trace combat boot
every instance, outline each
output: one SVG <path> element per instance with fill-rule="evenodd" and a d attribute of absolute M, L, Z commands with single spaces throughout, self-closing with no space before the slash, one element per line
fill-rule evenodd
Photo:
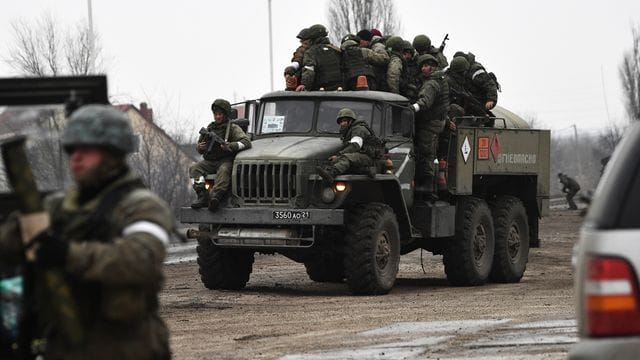
<path fill-rule="evenodd" d="M 219 192 L 215 192 L 211 195 L 211 199 L 209 203 L 208 209 L 211 211 L 215 211 L 219 208 L 220 204 L 224 198 L 224 194 Z"/>
<path fill-rule="evenodd" d="M 337 174 L 337 172 L 334 167 L 330 166 L 324 167 L 317 166 L 316 169 L 318 173 L 322 178 L 324 182 L 329 183 L 333 183 Z"/>
<path fill-rule="evenodd" d="M 209 194 L 207 189 L 206 188 L 204 183 L 194 183 L 193 186 L 194 191 L 196 192 L 197 198 L 195 202 L 191 204 L 191 208 L 196 209 L 198 209 L 209 206 Z"/>

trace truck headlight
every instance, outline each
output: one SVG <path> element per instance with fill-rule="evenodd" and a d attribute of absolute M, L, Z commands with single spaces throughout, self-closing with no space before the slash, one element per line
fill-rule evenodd
<path fill-rule="evenodd" d="M 322 201 L 328 204 L 333 202 L 335 199 L 335 193 L 332 187 L 325 187 L 322 191 L 321 197 Z"/>

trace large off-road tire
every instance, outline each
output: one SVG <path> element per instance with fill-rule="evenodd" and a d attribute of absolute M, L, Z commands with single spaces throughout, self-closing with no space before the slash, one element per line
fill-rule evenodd
<path fill-rule="evenodd" d="M 333 255 L 333 256 L 322 257 L 309 261 L 304 262 L 307 273 L 310 279 L 317 282 L 332 283 L 340 283 L 344 280 L 345 276 L 343 261 L 341 257 Z"/>
<path fill-rule="evenodd" d="M 252 267 L 254 260 L 254 255 L 253 251 L 238 249 L 227 249 L 214 246 L 209 239 L 199 239 L 196 249 L 198 255 L 197 262 L 199 266 L 199 272 L 201 276 L 201 280 L 206 288 L 211 289 L 215 289 L 236 290 L 244 288 L 252 271 Z"/>
<path fill-rule="evenodd" d="M 490 276 L 491 280 L 496 282 L 509 283 L 518 282 L 522 277 L 524 273 L 528 259 L 529 247 L 529 230 L 526 211 L 520 199 L 510 196 L 501 196 L 492 206 L 492 212 L 495 231 L 495 250 L 493 264 Z"/>
<path fill-rule="evenodd" d="M 459 199 L 456 211 L 456 225 L 455 236 L 450 241 L 445 252 L 443 260 L 447 277 L 450 283 L 457 286 L 475 286 L 484 284 L 488 279 L 492 265 L 494 253 L 494 231 L 493 222 L 490 210 L 486 202 L 479 198 L 467 196 Z"/>
<path fill-rule="evenodd" d="M 393 210 L 387 205 L 380 203 L 370 203 L 356 206 L 347 213 L 346 233 L 345 237 L 346 247 L 344 262 L 346 281 L 351 292 L 360 295 L 376 295 L 388 293 L 394 285 L 399 266 L 400 252 L 400 239 L 397 220 Z"/>

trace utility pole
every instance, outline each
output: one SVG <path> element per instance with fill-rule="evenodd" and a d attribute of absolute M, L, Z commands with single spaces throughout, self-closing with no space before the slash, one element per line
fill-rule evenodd
<path fill-rule="evenodd" d="M 95 70 L 95 62 L 94 35 L 92 15 L 92 0 L 87 0 L 88 4 L 88 26 L 90 53 L 90 66 L 89 73 L 93 73 Z"/>
<path fill-rule="evenodd" d="M 578 136 L 577 127 L 574 123 L 572 126 L 574 130 L 575 149 L 576 157 L 578 172 L 578 177 L 582 179 L 582 168 L 580 154 L 579 143 Z"/>
<path fill-rule="evenodd" d="M 270 76 L 270 90 L 273 91 L 274 89 L 273 63 L 273 55 L 272 32 L 272 19 L 271 4 L 271 0 L 268 0 L 268 24 L 269 30 L 268 28 L 269 44 L 269 66 L 270 66 L 269 70 Z"/>

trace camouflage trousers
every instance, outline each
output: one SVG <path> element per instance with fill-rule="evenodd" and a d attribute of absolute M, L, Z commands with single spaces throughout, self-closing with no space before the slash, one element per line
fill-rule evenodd
<path fill-rule="evenodd" d="M 213 193 L 225 193 L 229 190 L 231 183 L 231 178 L 233 159 L 226 159 L 222 160 L 203 160 L 190 166 L 189 169 L 189 176 L 197 181 L 201 176 L 205 177 L 210 174 L 216 174 L 216 176 L 212 190 Z"/>
<path fill-rule="evenodd" d="M 416 151 L 416 178 L 422 180 L 435 177 L 436 171 L 434 163 L 436 156 L 438 145 L 439 134 L 442 133 L 445 122 L 444 120 L 429 120 L 426 125 L 416 127 L 416 132 L 414 140 Z"/>
<path fill-rule="evenodd" d="M 353 153 L 348 153 L 340 155 L 339 154 L 337 158 L 332 164 L 336 171 L 336 175 L 339 174 L 344 174 L 365 168 L 373 165 L 373 161 L 368 155 L 358 152 Z"/>

